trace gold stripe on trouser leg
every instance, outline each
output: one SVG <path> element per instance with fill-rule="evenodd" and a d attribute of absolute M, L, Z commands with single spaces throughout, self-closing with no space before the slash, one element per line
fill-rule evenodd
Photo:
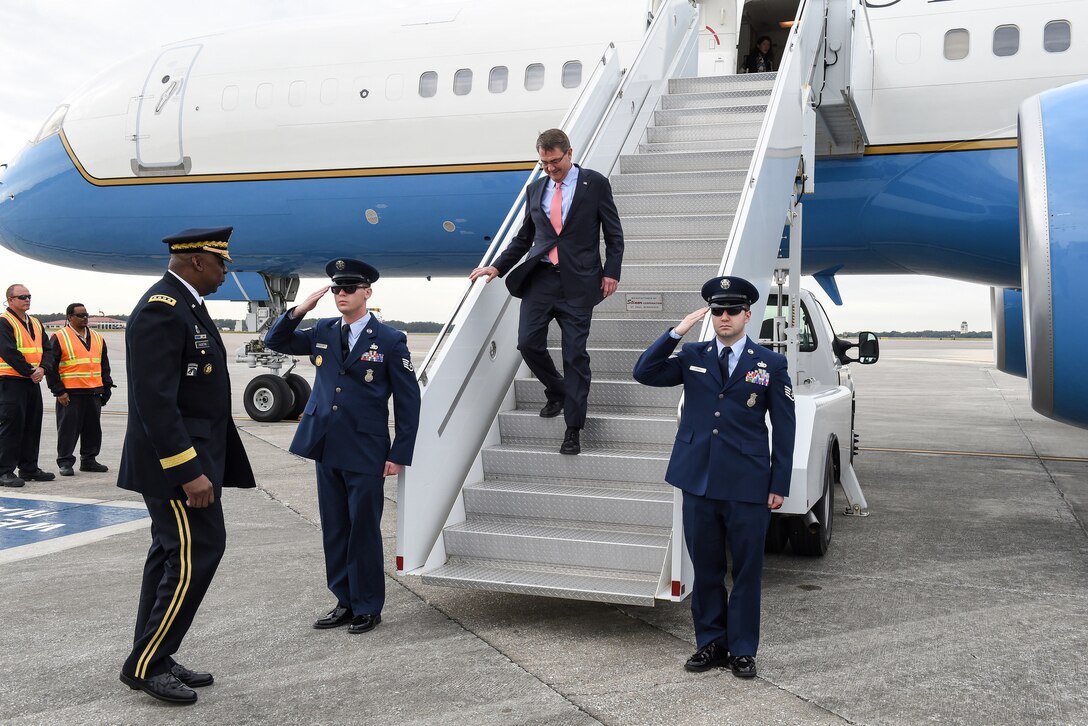
<path fill-rule="evenodd" d="M 184 504 L 177 500 L 170 500 L 178 526 L 180 571 L 178 584 L 172 599 L 155 634 L 148 643 L 136 667 L 136 678 L 146 678 L 147 665 L 168 631 L 181 606 L 188 588 L 191 577 L 191 538 Z"/>

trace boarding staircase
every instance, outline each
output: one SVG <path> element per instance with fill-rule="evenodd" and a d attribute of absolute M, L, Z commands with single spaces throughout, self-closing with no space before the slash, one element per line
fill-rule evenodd
<path fill-rule="evenodd" d="M 661 44 L 657 60 L 640 57 L 619 84 L 590 133 L 578 124 L 591 115 L 592 100 L 583 97 L 564 123 L 575 148 L 590 148 L 583 165 L 608 172 L 624 229 L 625 249 L 620 290 L 596 307 L 588 343 L 593 376 L 580 456 L 560 455 L 564 419 L 543 419 L 538 412 L 545 402 L 543 387 L 521 364 L 515 348 L 517 307 L 500 283 L 474 285 L 455 317 L 445 352 L 433 351 L 423 366 L 424 418 L 414 464 L 401 478 L 398 489 L 398 572 L 418 574 L 431 584 L 641 605 L 687 596 L 692 574 L 683 541 L 678 491 L 664 482 L 681 396 L 681 388 L 650 388 L 632 381 L 631 370 L 646 345 L 703 303 L 698 291 L 705 280 L 718 274 L 739 274 L 769 286 L 801 156 L 804 112 L 797 96 L 800 78 L 814 66 L 815 40 L 798 41 L 798 52 L 782 61 L 793 92 L 776 91 L 776 74 L 679 77 L 692 68 L 691 48 L 697 22 L 686 2 L 675 2 L 663 12 L 675 12 L 688 27 Z M 639 61 L 657 67 L 659 78 L 639 81 Z M 561 360 L 559 332 L 555 325 L 548 341 L 555 360 Z M 523 210 L 518 202 L 504 225 L 514 232 Z M 607 133 L 609 123 L 628 128 L 620 140 Z"/>

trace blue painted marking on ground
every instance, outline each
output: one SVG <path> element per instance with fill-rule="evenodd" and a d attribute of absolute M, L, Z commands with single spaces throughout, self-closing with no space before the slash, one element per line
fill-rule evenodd
<path fill-rule="evenodd" d="M 95 503 L 52 501 L 5 497 L 0 496 L 0 550 L 31 544 L 57 538 L 91 531 L 148 517 L 146 510 Z"/>

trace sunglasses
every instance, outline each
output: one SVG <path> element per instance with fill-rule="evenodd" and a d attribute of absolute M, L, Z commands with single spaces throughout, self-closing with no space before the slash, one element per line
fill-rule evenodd
<path fill-rule="evenodd" d="M 731 317 L 739 315 L 749 308 L 745 305 L 733 305 L 729 306 L 711 305 L 710 310 L 711 315 L 715 317 L 720 317 L 723 313 L 727 313 Z"/>
<path fill-rule="evenodd" d="M 347 285 L 334 285 L 330 286 L 331 292 L 335 295 L 343 292 L 350 295 L 355 293 L 358 289 L 370 287 L 369 285 L 353 284 Z"/>
<path fill-rule="evenodd" d="M 84 318 L 88 318 L 89 314 L 85 312 L 86 313 L 74 313 L 73 312 L 72 317 Z"/>
<path fill-rule="evenodd" d="M 30 301 L 32 296 L 29 294 L 24 294 L 22 295 L 15 295 L 10 297 L 9 299 L 18 299 L 24 301 Z"/>

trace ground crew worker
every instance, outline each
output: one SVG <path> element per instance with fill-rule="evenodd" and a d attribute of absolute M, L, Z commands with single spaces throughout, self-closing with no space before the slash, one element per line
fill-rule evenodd
<path fill-rule="evenodd" d="M 74 451 L 77 440 L 80 441 L 80 472 L 106 472 L 109 468 L 95 460 L 101 449 L 101 409 L 109 400 L 113 386 L 106 344 L 101 335 L 89 327 L 87 309 L 82 303 L 70 303 L 66 309 L 67 325 L 59 330 L 50 340 L 54 365 L 46 370 L 47 382 L 56 399 L 58 468 L 61 476 L 72 476 L 75 460 Z"/>
<path fill-rule="evenodd" d="M 688 671 L 704 671 L 714 667 L 729 667 L 737 678 L 755 677 L 760 618 L 761 583 L 764 548 L 771 510 L 780 508 L 790 489 L 795 429 L 794 399 L 785 357 L 753 342 L 744 332 L 751 315 L 750 306 L 760 299 L 756 287 L 740 277 L 716 277 L 704 284 L 701 294 L 710 306 L 694 311 L 652 344 L 637 361 L 632 375 L 641 383 L 653 386 L 684 385 L 684 405 L 665 480 L 683 491 L 683 520 L 685 539 L 694 570 L 692 611 L 698 649 L 684 665 Z M 704 318 L 709 310 L 717 340 L 686 344 L 673 356 L 681 337 Z M 733 595 L 726 592 L 727 547 L 732 557 Z M 773 451 L 768 451 L 767 413 L 773 428 Z"/>
<path fill-rule="evenodd" d="M 190 626 L 224 552 L 226 535 L 221 499 L 222 487 L 255 487 L 251 465 L 231 416 L 231 395 L 225 346 L 202 298 L 218 289 L 225 278 L 231 228 L 189 229 L 163 240 L 171 250 L 168 272 L 146 292 L 133 311 L 126 330 L 126 363 L 129 415 L 117 486 L 141 493 L 152 521 L 152 543 L 145 562 L 132 651 L 121 668 L 120 681 L 159 700 L 179 704 L 195 704 L 198 695 L 191 689 L 213 684 L 212 674 L 188 669 L 173 659 Z"/>
<path fill-rule="evenodd" d="M 52 352 L 45 347 L 44 330 L 40 321 L 27 314 L 31 304 L 31 294 L 25 286 L 16 283 L 6 289 L 7 309 L 0 316 L 3 320 L 0 324 L 0 486 L 21 487 L 28 481 L 49 481 L 55 478 L 54 473 L 41 470 L 38 464 L 43 408 L 39 383 L 45 375 L 45 369 L 52 365 Z"/>
<path fill-rule="evenodd" d="M 317 371 L 313 392 L 301 418 L 289 451 L 316 462 L 317 489 L 328 585 L 338 604 L 312 626 L 323 630 L 349 624 L 348 633 L 367 633 L 379 624 L 385 600 L 384 564 L 380 526 L 384 500 L 384 477 L 398 475 L 402 467 L 411 464 L 419 417 L 421 396 L 404 333 L 380 323 L 366 308 L 379 273 L 373 266 L 357 260 L 340 259 L 329 262 L 325 270 L 333 284 L 318 290 L 277 319 L 264 338 L 267 346 L 282 353 L 312 356 Z M 295 330 L 326 292 L 332 290 L 340 317 L 321 319 L 314 327 Z M 393 397 L 396 438 L 390 443 L 388 400 Z"/>

